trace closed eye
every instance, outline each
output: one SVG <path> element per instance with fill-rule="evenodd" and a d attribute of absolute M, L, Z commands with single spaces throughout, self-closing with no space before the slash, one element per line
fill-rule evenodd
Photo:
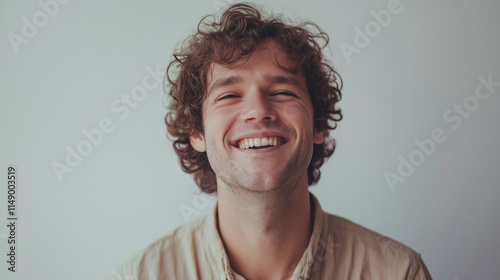
<path fill-rule="evenodd" d="M 216 100 L 219 101 L 226 99 L 235 98 L 239 97 L 238 95 L 234 94 L 226 94 L 221 96 Z"/>
<path fill-rule="evenodd" d="M 275 92 L 271 94 L 271 96 L 284 95 L 288 96 L 297 97 L 297 95 L 293 93 L 285 91 L 277 91 L 279 92 Z"/>

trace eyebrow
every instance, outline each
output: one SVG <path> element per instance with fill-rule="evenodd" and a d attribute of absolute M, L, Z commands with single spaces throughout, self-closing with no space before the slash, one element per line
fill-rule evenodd
<path fill-rule="evenodd" d="M 303 91 L 306 91 L 303 87 L 299 80 L 297 78 L 290 76 L 268 76 L 264 79 L 266 79 L 266 81 L 272 84 L 286 84 L 298 87 L 300 89 Z"/>
<path fill-rule="evenodd" d="M 227 86 L 239 83 L 243 80 L 241 76 L 238 76 L 234 75 L 236 76 L 232 76 L 225 78 L 216 80 L 211 86 L 210 86 L 208 95 L 210 95 L 212 91 Z"/>

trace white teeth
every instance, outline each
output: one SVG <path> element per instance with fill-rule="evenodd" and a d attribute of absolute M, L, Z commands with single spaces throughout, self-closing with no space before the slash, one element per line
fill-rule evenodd
<path fill-rule="evenodd" d="M 261 139 L 257 138 L 255 139 L 254 140 L 254 145 L 255 147 L 259 147 L 262 146 L 262 143 Z"/>
<path fill-rule="evenodd" d="M 280 137 L 275 136 L 273 137 L 252 138 L 243 139 L 239 141 L 239 148 L 242 149 L 248 149 L 251 147 L 258 147 L 273 146 L 277 146 L 283 144 L 277 139 Z"/>

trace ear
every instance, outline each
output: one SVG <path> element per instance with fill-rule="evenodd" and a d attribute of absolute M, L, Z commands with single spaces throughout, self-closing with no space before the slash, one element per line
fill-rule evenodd
<path fill-rule="evenodd" d="M 315 129 L 314 136 L 314 144 L 322 144 L 325 140 L 327 136 L 327 131 L 325 130 L 319 130 Z"/>
<path fill-rule="evenodd" d="M 194 132 L 189 138 L 190 138 L 190 142 L 192 146 L 196 151 L 201 152 L 205 152 L 206 150 L 206 148 L 204 138 L 202 133 L 198 132 Z"/>

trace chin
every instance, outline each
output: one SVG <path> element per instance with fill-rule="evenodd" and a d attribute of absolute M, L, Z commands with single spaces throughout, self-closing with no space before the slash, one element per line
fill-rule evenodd
<path fill-rule="evenodd" d="M 286 183 L 284 179 L 278 179 L 274 176 L 271 178 L 266 179 L 265 177 L 257 177 L 257 180 L 247 180 L 243 181 L 239 180 L 238 184 L 240 187 L 252 192 L 269 192 L 278 191 L 284 189 L 284 187 L 290 187 L 290 185 Z"/>

